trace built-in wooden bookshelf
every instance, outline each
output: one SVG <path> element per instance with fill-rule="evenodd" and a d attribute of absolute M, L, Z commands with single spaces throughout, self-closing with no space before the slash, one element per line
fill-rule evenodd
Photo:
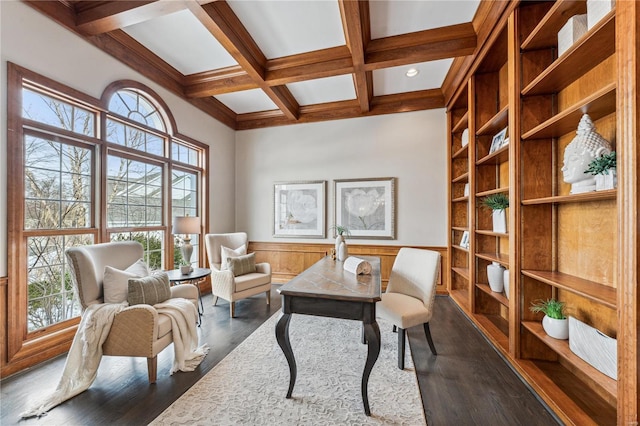
<path fill-rule="evenodd" d="M 558 58 L 557 33 L 572 15 L 587 13 L 586 1 L 563 0 L 554 2 L 521 2 L 506 11 L 469 67 L 466 81 L 447 102 L 450 116 L 451 178 L 451 296 L 565 424 L 633 424 L 638 421 L 638 289 L 637 195 L 638 135 L 637 109 L 639 56 L 637 43 L 640 38 L 640 6 L 634 2 L 620 2 Z M 612 144 L 618 155 L 618 189 L 571 194 L 571 185 L 564 183 L 562 169 L 565 148 L 573 139 L 582 114 L 589 114 L 600 134 Z M 532 313 L 529 308 L 534 301 L 554 297 L 566 303 L 567 313 L 618 340 L 618 381 L 607 376 L 572 352 L 567 341 L 552 339 L 542 330 L 541 315 Z M 490 212 L 481 208 L 481 198 L 498 193 L 508 194 L 510 200 L 508 232 L 503 234 L 492 231 Z M 510 295 L 493 292 L 488 284 L 486 266 L 494 262 L 510 269 Z M 462 127 L 454 119 L 456 110 L 474 135 L 467 150 L 455 145 L 455 135 Z M 508 126 L 509 145 L 490 150 L 493 135 Z M 468 251 L 456 246 L 460 231 L 468 229 L 472 237 Z M 456 192 L 457 182 L 470 183 L 471 195 L 465 198 Z M 468 169 L 453 164 L 463 158 Z M 625 228 L 632 236 L 619 232 Z"/>

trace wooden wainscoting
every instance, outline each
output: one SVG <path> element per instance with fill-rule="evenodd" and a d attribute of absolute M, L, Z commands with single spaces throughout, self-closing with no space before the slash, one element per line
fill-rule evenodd
<path fill-rule="evenodd" d="M 262 242 L 249 242 L 248 252 L 256 252 L 256 262 L 269 262 L 272 269 L 272 282 L 277 283 L 285 283 L 296 276 L 322 258 L 327 255 L 334 246 L 333 244 Z M 348 249 L 350 255 L 356 255 L 378 256 L 381 260 L 382 285 L 384 290 L 387 284 L 392 266 L 399 249 L 403 246 L 375 245 L 358 245 L 349 240 Z M 447 247 L 410 246 L 416 248 L 438 251 L 442 257 L 437 289 L 438 294 L 447 294 L 443 279 L 443 265 L 447 265 Z"/>

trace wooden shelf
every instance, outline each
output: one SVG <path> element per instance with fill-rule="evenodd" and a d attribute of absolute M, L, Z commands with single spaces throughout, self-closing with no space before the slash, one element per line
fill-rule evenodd
<path fill-rule="evenodd" d="M 462 246 L 456 245 L 452 245 L 452 248 L 467 253 L 469 252 L 469 249 L 461 247 Z"/>
<path fill-rule="evenodd" d="M 519 359 L 517 365 L 536 391 L 558 414 L 564 423 L 576 425 L 616 425 L 616 408 L 593 392 L 588 392 L 588 386 L 584 381 L 557 362 Z"/>
<path fill-rule="evenodd" d="M 496 347 L 506 354 L 508 353 L 508 321 L 497 315 L 491 315 L 475 314 L 474 317 L 478 325 L 487 337 L 495 343 Z"/>
<path fill-rule="evenodd" d="M 522 91 L 522 95 L 525 96 L 555 93 L 563 89 L 610 56 L 615 52 L 615 43 L 611 43 L 615 38 L 615 10 L 608 14 L 586 34 L 573 44 L 569 49 L 528 85 Z"/>
<path fill-rule="evenodd" d="M 577 14 L 582 14 L 586 13 L 586 2 L 583 0 L 567 0 L 556 2 L 524 41 L 521 46 L 521 50 L 534 50 L 551 47 L 557 47 L 557 34 L 561 28 L 565 25 L 569 18 Z"/>
<path fill-rule="evenodd" d="M 482 197 L 498 193 L 506 193 L 510 192 L 508 187 L 504 187 L 502 188 L 498 188 L 490 190 L 480 192 L 476 193 L 476 197 Z"/>
<path fill-rule="evenodd" d="M 509 300 L 505 297 L 503 293 L 500 293 L 492 291 L 489 285 L 487 284 L 476 283 L 476 287 L 496 300 L 501 304 L 507 307 L 509 307 Z"/>
<path fill-rule="evenodd" d="M 476 253 L 476 257 L 493 262 L 497 262 L 503 265 L 508 267 L 509 265 L 509 256 L 508 254 L 500 253 Z"/>
<path fill-rule="evenodd" d="M 611 190 L 589 192 L 585 193 L 555 196 L 532 199 L 522 200 L 522 205 L 554 204 L 567 203 L 572 203 L 594 201 L 607 200 L 616 199 L 617 193 L 617 189 Z"/>
<path fill-rule="evenodd" d="M 468 231 L 468 227 L 462 227 L 452 226 L 451 229 L 457 231 Z"/>
<path fill-rule="evenodd" d="M 615 310 L 617 307 L 617 292 L 615 288 L 571 275 L 555 271 L 527 270 L 522 270 L 522 274 L 555 287 L 568 291 Z"/>
<path fill-rule="evenodd" d="M 590 365 L 572 352 L 569 346 L 568 340 L 561 340 L 555 339 L 547 335 L 543 328 L 541 323 L 530 321 L 523 321 L 522 326 L 530 332 L 561 357 L 567 361 L 587 377 L 589 377 L 614 399 L 617 397 L 617 381 L 607 376 Z"/>
<path fill-rule="evenodd" d="M 469 174 L 468 172 L 465 173 L 453 179 L 452 182 L 453 183 L 468 182 Z"/>
<path fill-rule="evenodd" d="M 494 165 L 503 163 L 509 161 L 509 145 L 504 145 L 506 146 L 502 147 L 494 152 L 487 155 L 476 162 L 476 165 L 480 166 L 481 165 Z"/>
<path fill-rule="evenodd" d="M 469 280 L 469 270 L 468 268 L 456 267 L 452 267 L 451 270 L 467 280 Z"/>
<path fill-rule="evenodd" d="M 463 131 L 466 127 L 467 129 L 469 115 L 467 111 L 453 127 L 452 129 L 452 133 L 457 133 Z"/>
<path fill-rule="evenodd" d="M 501 130 L 507 127 L 508 121 L 508 106 L 505 106 L 492 117 L 488 122 L 481 126 L 479 130 L 475 133 L 479 136 L 484 135 L 494 135 Z"/>
<path fill-rule="evenodd" d="M 452 159 L 461 158 L 466 158 L 468 155 L 468 149 L 469 145 L 466 145 L 457 151 L 453 154 L 452 155 Z"/>
<path fill-rule="evenodd" d="M 501 237 L 507 237 L 510 235 L 507 233 L 499 233 L 487 230 L 476 230 L 475 233 L 477 234 L 490 236 Z"/>
<path fill-rule="evenodd" d="M 456 198 L 451 200 L 452 202 L 453 203 L 464 202 L 468 201 L 469 197 L 468 196 L 464 196 L 462 197 Z"/>
<path fill-rule="evenodd" d="M 470 309 L 469 308 L 469 297 L 467 289 L 452 289 L 450 292 L 450 297 L 455 301 L 457 305 L 461 307 L 465 312 L 469 313 Z"/>
<path fill-rule="evenodd" d="M 592 120 L 595 121 L 616 111 L 616 85 L 612 83 L 603 88 L 581 101 L 568 108 L 527 132 L 522 135 L 522 140 L 549 138 L 554 137 L 559 137 L 575 130 L 583 114 L 588 113 Z"/>

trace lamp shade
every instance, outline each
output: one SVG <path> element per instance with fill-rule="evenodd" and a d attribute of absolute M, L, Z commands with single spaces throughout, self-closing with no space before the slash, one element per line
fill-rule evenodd
<path fill-rule="evenodd" d="M 200 234 L 200 221 L 199 217 L 195 217 L 185 216 L 183 217 L 179 216 L 173 218 L 173 234 Z"/>

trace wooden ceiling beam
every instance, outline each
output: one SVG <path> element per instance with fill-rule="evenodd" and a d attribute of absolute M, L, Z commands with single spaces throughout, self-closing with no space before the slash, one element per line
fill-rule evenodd
<path fill-rule="evenodd" d="M 233 12 L 226 1 L 222 0 L 202 5 L 192 1 L 188 3 L 189 8 L 200 21 L 223 46 L 254 81 L 287 117 L 291 119 L 297 119 L 299 106 L 296 100 L 285 86 L 269 86 L 265 81 L 265 72 L 266 58 L 244 26 Z"/>
<path fill-rule="evenodd" d="M 111 1 L 98 3 L 93 7 L 87 8 L 77 12 L 76 17 L 76 27 L 79 32 L 86 35 L 95 35 L 104 33 L 173 13 L 184 9 L 187 7 L 182 1 L 160 0 L 149 0 L 147 1 Z"/>
<path fill-rule="evenodd" d="M 238 65 L 230 67 L 188 75 L 184 77 L 183 82 L 185 96 L 192 98 L 197 97 L 206 97 L 245 90 L 249 90 L 259 88 L 258 84 Z"/>
<path fill-rule="evenodd" d="M 302 81 L 353 73 L 354 69 L 353 62 L 349 49 L 345 46 L 340 46 L 331 48 L 273 59 L 267 61 L 265 79 L 266 83 L 271 86 L 276 85 L 282 85 Z"/>
<path fill-rule="evenodd" d="M 449 58 L 470 55 L 475 51 L 477 44 L 477 39 L 475 31 L 471 23 L 465 23 L 400 35 L 373 40 L 369 43 L 366 53 L 366 70 L 371 71 L 378 69 Z"/>
<path fill-rule="evenodd" d="M 370 40 L 370 30 L 369 7 L 368 0 L 339 0 L 339 4 L 345 36 L 346 43 L 351 53 L 353 62 L 353 78 L 357 97 L 362 112 L 369 111 L 372 94 L 372 76 L 365 71 L 365 50 Z"/>

